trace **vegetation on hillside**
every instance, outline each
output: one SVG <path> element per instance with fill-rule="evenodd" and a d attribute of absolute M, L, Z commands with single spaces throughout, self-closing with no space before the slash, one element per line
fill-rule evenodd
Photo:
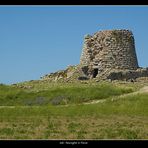
<path fill-rule="evenodd" d="M 132 92 L 134 90 L 130 87 L 124 88 L 125 87 L 114 86 L 111 84 L 102 83 L 100 84 L 95 84 L 95 83 L 87 85 L 85 84 L 67 84 L 67 85 L 63 83 L 64 84 L 58 85 L 52 85 L 52 87 L 48 87 L 48 89 L 42 89 L 40 88 L 36 89 L 30 88 L 28 89 L 13 87 L 12 86 L 0 85 L 0 105 L 7 105 L 11 106 L 16 105 L 46 105 L 50 104 L 54 105 L 65 104 L 77 104 L 90 101 L 93 100 L 104 99 L 110 97 Z"/>
<path fill-rule="evenodd" d="M 105 82 L 95 83 L 91 82 L 87 83 L 50 83 L 42 81 L 31 81 L 29 82 L 25 82 L 9 86 L 2 84 L 0 86 L 0 139 L 147 139 L 148 135 L 148 93 L 132 93 L 145 84 L 126 83 L 111 83 Z M 102 103 L 90 104 L 82 104 L 85 102 L 89 102 L 93 100 L 98 100 L 100 99 L 106 99 L 106 101 Z"/>
<path fill-rule="evenodd" d="M 110 99 L 106 102 L 102 103 L 85 105 L 69 106 L 50 106 L 52 105 L 44 106 L 36 106 L 28 107 L 30 106 L 22 107 L 20 106 L 12 108 L 0 108 L 0 138 L 3 139 L 146 139 L 148 136 L 148 107 L 147 109 L 148 101 L 148 94 L 140 94 L 138 95 L 134 95 L 130 97 L 125 97 L 121 100 L 111 101 Z"/>

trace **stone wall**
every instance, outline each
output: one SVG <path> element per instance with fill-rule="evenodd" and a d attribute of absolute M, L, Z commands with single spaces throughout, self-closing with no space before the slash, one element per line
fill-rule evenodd
<path fill-rule="evenodd" d="M 107 69 L 121 69 L 136 70 L 138 67 L 138 63 L 136 54 L 135 49 L 134 38 L 132 32 L 128 30 L 108 30 L 106 31 L 101 31 L 97 32 L 93 35 L 86 35 L 84 40 L 84 44 L 80 60 L 80 63 L 81 67 L 85 67 L 85 69 L 89 69 L 85 73 L 90 76 L 95 77 L 100 73 Z M 95 72 L 96 74 L 93 73 Z"/>
<path fill-rule="evenodd" d="M 148 77 L 148 68 L 142 68 L 138 66 L 137 56 L 136 55 L 134 39 L 132 32 L 128 30 L 109 30 L 105 31 L 101 31 L 97 32 L 93 35 L 86 35 L 84 40 L 84 44 L 80 60 L 80 64 L 79 65 L 71 66 L 68 67 L 64 70 L 58 71 L 41 77 L 41 79 L 50 81 L 71 82 L 78 80 L 87 80 L 93 78 L 97 79 L 96 80 L 96 81 L 103 80 L 119 80 L 134 81 L 140 78 Z"/>
<path fill-rule="evenodd" d="M 136 70 L 112 70 L 106 75 L 106 79 L 115 80 L 127 80 L 125 81 L 132 80 L 136 80 L 137 78 L 144 77 L 148 77 L 148 68 L 139 68 Z"/>

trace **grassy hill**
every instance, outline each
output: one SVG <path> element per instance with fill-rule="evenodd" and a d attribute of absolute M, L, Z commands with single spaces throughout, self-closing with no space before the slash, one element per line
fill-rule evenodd
<path fill-rule="evenodd" d="M 86 81 L 77 83 L 53 83 L 41 81 L 32 81 L 28 82 L 25 82 L 9 86 L 1 84 L 0 89 L 0 139 L 147 139 L 148 135 L 148 92 L 138 93 L 134 93 L 142 87 L 146 85 L 146 83 L 140 83 L 108 82 L 98 82 L 100 83 Z M 90 103 L 94 100 L 106 100 L 103 102 L 92 104 Z M 89 103 L 91 104 L 85 104 L 83 103 Z"/>
<path fill-rule="evenodd" d="M 80 84 L 74 83 L 71 84 L 67 83 L 49 83 L 48 85 L 43 83 L 41 87 L 40 83 L 40 87 L 35 83 L 27 84 L 29 83 L 26 84 L 18 84 L 20 85 L 14 87 L 10 86 L 2 85 L 0 87 L 0 105 L 10 105 L 8 106 L 16 105 L 46 105 L 50 104 L 54 105 L 65 104 L 76 104 L 86 102 L 93 100 L 104 99 L 113 96 L 121 95 L 122 94 L 131 92 L 134 90 L 130 87 L 125 87 L 127 88 L 114 86 L 108 83 L 103 83 L 99 84 L 95 83 L 85 84 L 78 83 Z"/>

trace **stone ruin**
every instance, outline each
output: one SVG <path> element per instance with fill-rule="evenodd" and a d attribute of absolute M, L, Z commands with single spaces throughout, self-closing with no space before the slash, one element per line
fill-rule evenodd
<path fill-rule="evenodd" d="M 80 64 L 76 66 L 71 66 L 64 70 L 49 74 L 41 78 L 44 79 L 58 80 L 61 79 L 67 80 L 69 79 L 86 80 L 90 79 L 107 80 L 105 79 L 114 80 L 124 80 L 128 81 L 129 80 L 131 81 L 135 80 L 140 77 L 148 77 L 148 68 L 142 68 L 138 66 L 138 62 L 135 48 L 135 44 L 134 37 L 132 32 L 128 30 L 123 29 L 121 30 L 110 30 L 100 31 L 93 34 L 95 35 L 86 35 L 84 38 L 84 43 L 80 60 Z"/>
<path fill-rule="evenodd" d="M 86 35 L 84 39 L 84 44 L 80 60 L 80 65 L 85 75 L 90 78 L 110 79 L 113 80 L 117 79 L 122 80 L 135 79 L 139 77 L 143 77 L 148 76 L 148 69 L 146 68 L 141 68 L 138 66 L 138 62 L 135 48 L 135 44 L 134 37 L 132 32 L 128 30 L 104 30 L 106 31 L 101 31 L 97 32 L 93 35 Z"/>

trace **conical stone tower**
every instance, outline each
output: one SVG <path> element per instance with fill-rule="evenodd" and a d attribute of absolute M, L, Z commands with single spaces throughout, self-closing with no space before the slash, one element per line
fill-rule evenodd
<path fill-rule="evenodd" d="M 135 49 L 134 37 L 132 32 L 128 30 L 104 30 L 106 31 L 101 31 L 97 32 L 93 35 L 86 35 L 84 39 L 84 44 L 80 60 L 80 65 L 84 71 L 89 77 L 93 77 L 93 78 L 100 74 L 109 69 L 128 70 L 136 70 L 138 67 L 138 62 Z"/>

